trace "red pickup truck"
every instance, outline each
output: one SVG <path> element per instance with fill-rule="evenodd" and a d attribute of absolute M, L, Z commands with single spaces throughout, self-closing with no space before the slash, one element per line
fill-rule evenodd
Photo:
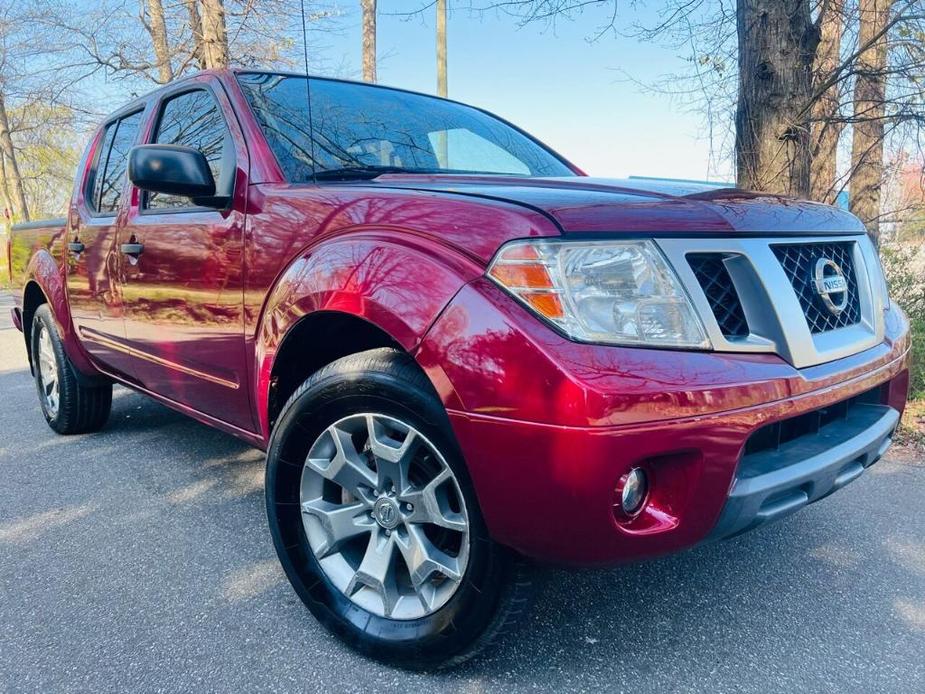
<path fill-rule="evenodd" d="M 19 288 L 13 321 L 23 330 L 43 414 L 54 431 L 70 435 L 102 429 L 110 411 L 112 383 L 120 383 L 267 451 L 266 500 L 270 529 L 282 566 L 298 595 L 322 623 L 366 654 L 409 667 L 457 663 L 492 642 L 522 610 L 531 579 L 525 558 L 571 565 L 602 565 L 654 556 L 741 533 L 821 499 L 864 473 L 888 448 L 907 396 L 909 345 L 906 317 L 889 299 L 876 250 L 856 217 L 833 207 L 729 189 L 591 178 L 523 131 L 475 107 L 397 89 L 296 75 L 249 71 L 199 73 L 134 101 L 106 119 L 85 150 L 66 220 L 15 227 L 12 275 Z"/>

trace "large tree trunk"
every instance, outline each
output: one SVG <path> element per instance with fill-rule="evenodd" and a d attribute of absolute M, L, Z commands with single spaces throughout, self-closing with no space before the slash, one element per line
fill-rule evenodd
<path fill-rule="evenodd" d="M 361 0 L 362 18 L 362 66 L 363 80 L 372 83 L 377 82 L 376 47 L 377 0 Z"/>
<path fill-rule="evenodd" d="M 737 20 L 739 71 L 739 92 L 736 119 L 736 161 L 738 186 L 745 188 L 805 197 L 809 195 L 811 151 L 808 104 L 811 96 L 813 59 L 818 41 L 818 34 L 811 18 L 810 0 L 737 0 Z"/>
<path fill-rule="evenodd" d="M 447 74 L 447 36 L 446 32 L 447 10 L 447 0 L 436 0 L 436 49 L 437 71 L 437 94 L 442 97 L 447 97 L 448 93 Z"/>
<path fill-rule="evenodd" d="M 4 98 L 0 92 L 0 148 L 6 161 L 6 177 L 9 181 L 14 208 L 14 213 L 23 221 L 30 221 L 30 216 L 24 188 L 11 136 Z"/>
<path fill-rule="evenodd" d="M 880 235 L 880 203 L 883 172 L 883 159 L 884 111 L 887 51 L 886 28 L 893 0 L 859 0 L 859 47 L 863 49 L 857 61 L 854 97 L 853 136 L 851 160 L 850 197 L 850 208 L 865 224 L 874 243 L 879 245 Z"/>
<path fill-rule="evenodd" d="M 216 69 L 228 67 L 229 63 L 229 54 L 223 0 L 201 0 L 202 14 L 202 29 L 204 53 L 206 58 L 206 67 L 210 69 Z"/>
<path fill-rule="evenodd" d="M 189 24 L 193 43 L 192 54 L 200 69 L 207 69 L 207 64 L 203 41 L 203 32 L 201 15 L 198 6 L 198 0 L 184 0 L 184 4 L 186 5 L 189 19 Z"/>
<path fill-rule="evenodd" d="M 837 176 L 837 149 L 843 126 L 839 114 L 839 85 L 836 81 L 822 93 L 812 105 L 812 126 L 811 131 L 813 151 L 811 167 L 811 197 L 815 200 L 832 203 L 836 196 L 835 184 Z M 813 68 L 814 83 L 819 84 L 830 78 L 840 63 L 841 40 L 845 21 L 844 0 L 823 0 L 818 23 L 820 30 L 820 40 Z"/>
<path fill-rule="evenodd" d="M 167 34 L 164 11 L 162 0 L 147 0 L 147 5 L 150 22 L 148 30 L 151 37 L 158 68 L 159 82 L 164 83 L 170 82 L 173 78 L 173 72 Z"/>

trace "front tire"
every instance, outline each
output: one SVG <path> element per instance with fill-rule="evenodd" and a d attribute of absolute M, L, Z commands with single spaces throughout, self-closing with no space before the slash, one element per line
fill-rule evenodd
<path fill-rule="evenodd" d="M 87 433 L 97 431 L 105 425 L 111 411 L 112 383 L 93 386 L 82 385 L 78 380 L 74 368 L 66 354 L 51 311 L 47 304 L 42 304 L 36 311 L 32 322 L 30 343 L 34 376 L 43 415 L 51 428 L 58 433 L 65 435 Z"/>
<path fill-rule="evenodd" d="M 318 620 L 358 651 L 391 664 L 418 669 L 453 665 L 472 657 L 505 631 L 523 609 L 530 583 L 521 560 L 489 538 L 470 480 L 443 409 L 430 384 L 411 359 L 394 349 L 376 349 L 340 359 L 316 372 L 291 397 L 281 413 L 268 450 L 266 496 L 270 529 L 280 561 L 296 592 Z"/>

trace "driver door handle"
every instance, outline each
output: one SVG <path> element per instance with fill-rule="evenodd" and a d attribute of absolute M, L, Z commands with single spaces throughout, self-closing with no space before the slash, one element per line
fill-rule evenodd
<path fill-rule="evenodd" d="M 141 254 L 144 249 L 144 245 L 141 243 L 123 243 L 120 247 L 121 253 L 128 255 L 137 256 Z"/>

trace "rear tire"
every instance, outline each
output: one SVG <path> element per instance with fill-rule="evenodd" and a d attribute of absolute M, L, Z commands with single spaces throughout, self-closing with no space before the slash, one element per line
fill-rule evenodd
<path fill-rule="evenodd" d="M 43 304 L 36 310 L 31 327 L 31 352 L 35 381 L 43 414 L 50 427 L 59 434 L 65 435 L 87 433 L 97 431 L 105 425 L 111 411 L 112 383 L 95 386 L 82 385 L 78 380 L 73 367 L 65 352 L 51 311 L 47 304 Z"/>
<path fill-rule="evenodd" d="M 314 374 L 294 393 L 282 410 L 268 449 L 266 496 L 269 525 L 277 553 L 293 588 L 317 619 L 355 650 L 378 660 L 414 670 L 453 666 L 474 656 L 511 627 L 525 608 L 532 584 L 524 561 L 489 538 L 472 485 L 445 412 L 428 379 L 410 358 L 394 349 L 376 349 L 339 359 Z M 455 578 L 418 560 L 422 554 L 458 571 Z M 381 564 L 373 555 L 391 546 Z M 351 519 L 343 524 L 345 510 Z"/>

